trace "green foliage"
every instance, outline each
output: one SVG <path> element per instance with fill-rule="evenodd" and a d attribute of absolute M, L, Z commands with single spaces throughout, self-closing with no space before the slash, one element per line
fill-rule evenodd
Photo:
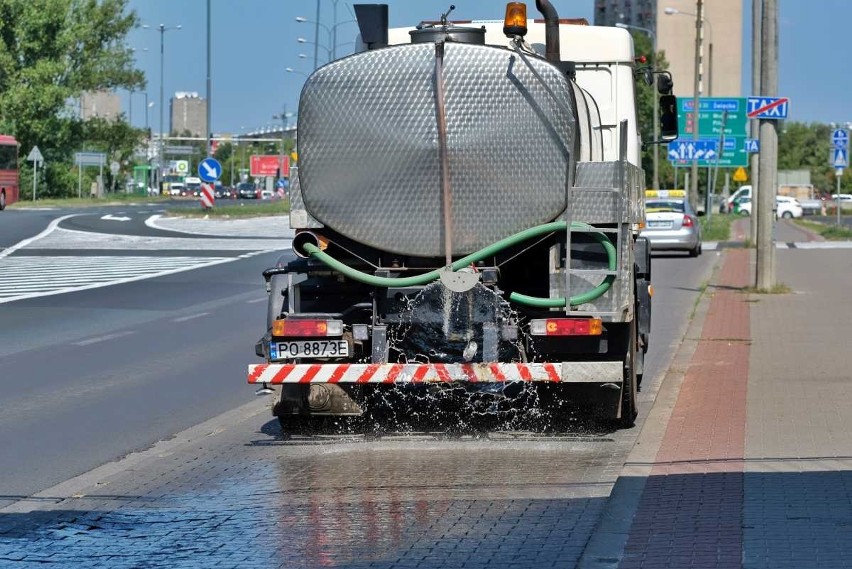
<path fill-rule="evenodd" d="M 647 85 L 642 78 L 637 76 L 636 80 L 637 90 L 637 106 L 639 127 L 642 141 L 647 142 L 654 140 L 653 132 L 654 116 L 654 99 L 655 85 Z M 653 160 L 653 153 L 656 145 L 659 156 L 658 162 L 660 183 L 661 187 L 674 188 L 674 168 L 666 158 L 666 145 L 645 144 L 642 160 L 642 167 L 645 171 L 646 187 L 650 188 L 652 184 Z M 654 53 L 652 41 L 648 35 L 640 31 L 631 30 L 634 43 L 634 52 L 636 57 L 645 56 L 647 60 L 646 64 L 637 64 L 638 68 L 650 64 L 655 70 L 667 70 L 669 65 L 663 52 Z"/>
<path fill-rule="evenodd" d="M 710 217 L 703 216 L 698 219 L 701 226 L 702 236 L 702 240 L 707 241 L 727 241 L 730 237 L 730 230 L 732 223 L 736 220 L 738 216 L 727 214 L 717 214 L 713 213 Z"/>
<path fill-rule="evenodd" d="M 805 169 L 811 171 L 811 181 L 819 192 L 828 194 L 835 193 L 836 185 L 834 170 L 829 161 L 831 149 L 830 135 L 833 129 L 830 125 L 815 123 L 809 125 L 797 122 L 787 122 L 778 137 L 778 168 L 782 170 L 787 169 Z M 852 186 L 845 176 L 841 178 L 841 189 L 847 185 Z"/>
<path fill-rule="evenodd" d="M 24 154 L 37 144 L 46 160 L 45 179 L 48 195 L 61 195 L 76 192 L 76 184 L 69 185 L 72 155 L 89 144 L 99 147 L 120 148 L 118 158 L 128 154 L 129 133 L 97 125 L 90 127 L 80 120 L 71 102 L 79 99 L 83 92 L 145 86 L 143 74 L 132 66 L 132 52 L 124 43 L 127 33 L 139 23 L 135 12 L 127 11 L 128 0 L 0 0 L 0 132 L 15 135 Z M 88 136 L 105 137 L 93 139 Z"/>

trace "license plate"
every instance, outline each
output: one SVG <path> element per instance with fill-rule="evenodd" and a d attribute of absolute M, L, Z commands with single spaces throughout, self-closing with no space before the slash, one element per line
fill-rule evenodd
<path fill-rule="evenodd" d="M 343 340 L 308 340 L 306 341 L 299 341 L 281 342 L 277 343 L 277 354 L 272 354 L 273 359 L 341 357 L 349 356 L 349 345 L 347 341 Z"/>
<path fill-rule="evenodd" d="M 672 221 L 648 221 L 646 225 L 649 228 L 672 228 Z"/>

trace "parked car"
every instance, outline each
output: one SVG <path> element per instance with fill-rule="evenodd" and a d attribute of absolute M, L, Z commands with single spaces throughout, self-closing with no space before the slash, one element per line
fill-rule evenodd
<path fill-rule="evenodd" d="M 237 197 L 243 199 L 258 199 L 260 193 L 255 183 L 249 182 L 238 183 L 236 190 L 237 190 Z"/>
<path fill-rule="evenodd" d="M 786 196 L 776 196 L 776 218 L 784 218 L 788 219 L 795 218 L 799 218 L 803 216 L 803 208 L 797 199 Z M 750 198 L 739 198 L 736 203 L 735 212 L 741 215 L 751 215 L 752 207 Z"/>
<path fill-rule="evenodd" d="M 842 206 L 849 206 L 852 202 L 852 194 L 831 194 L 831 201 L 837 201 L 838 197 L 840 202 Z"/>
<path fill-rule="evenodd" d="M 694 258 L 702 253 L 701 236 L 701 230 L 697 214 L 690 206 L 684 190 L 661 190 L 645 194 L 654 196 L 645 200 L 646 221 L 645 227 L 639 235 L 648 239 L 653 250 L 685 250 Z"/>

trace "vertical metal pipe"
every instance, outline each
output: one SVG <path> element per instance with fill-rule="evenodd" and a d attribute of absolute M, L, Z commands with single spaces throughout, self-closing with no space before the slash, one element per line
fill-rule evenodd
<path fill-rule="evenodd" d="M 162 193 L 164 188 L 161 179 L 163 169 L 164 153 L 164 94 L 164 38 L 165 28 L 164 24 L 160 24 L 159 29 L 161 37 L 160 46 L 160 104 L 159 137 L 158 160 L 156 180 Z"/>
<path fill-rule="evenodd" d="M 314 70 L 318 69 L 318 60 L 319 38 L 318 36 L 319 32 L 320 21 L 321 5 L 320 0 L 317 0 L 316 5 L 315 29 L 314 48 Z"/>
<path fill-rule="evenodd" d="M 703 24 L 703 0 L 697 0 L 697 7 L 695 25 L 696 29 L 695 38 L 694 83 L 693 86 L 694 91 L 693 98 L 693 140 L 697 142 L 699 138 L 700 84 L 702 30 Z M 694 208 L 698 202 L 698 167 L 697 160 L 692 160 L 689 195 L 689 199 Z"/>
<path fill-rule="evenodd" d="M 443 205 L 445 259 L 447 267 L 452 264 L 452 238 L 453 234 L 452 219 L 452 204 L 447 147 L 447 128 L 445 111 L 443 65 L 445 44 L 439 41 L 435 46 L 435 92 L 438 138 L 438 147 L 441 170 Z"/>
<path fill-rule="evenodd" d="M 207 99 L 206 110 L 206 122 L 207 152 L 208 156 L 212 156 L 212 139 L 211 116 L 212 99 L 211 76 L 211 1 L 207 0 L 206 7 L 207 12 L 206 17 L 206 69 L 207 73 L 206 82 Z"/>

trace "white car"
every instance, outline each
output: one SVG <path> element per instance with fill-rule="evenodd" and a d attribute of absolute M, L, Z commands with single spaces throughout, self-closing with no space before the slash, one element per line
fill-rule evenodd
<path fill-rule="evenodd" d="M 786 196 L 776 196 L 776 217 L 789 219 L 794 218 L 799 218 L 803 216 L 803 209 L 799 201 L 794 198 Z M 751 215 L 751 199 L 741 199 L 739 205 L 739 212 L 743 215 Z"/>
<path fill-rule="evenodd" d="M 843 204 L 848 204 L 852 203 L 852 194 L 832 194 L 831 201 L 837 201 L 839 196 L 839 201 Z"/>

